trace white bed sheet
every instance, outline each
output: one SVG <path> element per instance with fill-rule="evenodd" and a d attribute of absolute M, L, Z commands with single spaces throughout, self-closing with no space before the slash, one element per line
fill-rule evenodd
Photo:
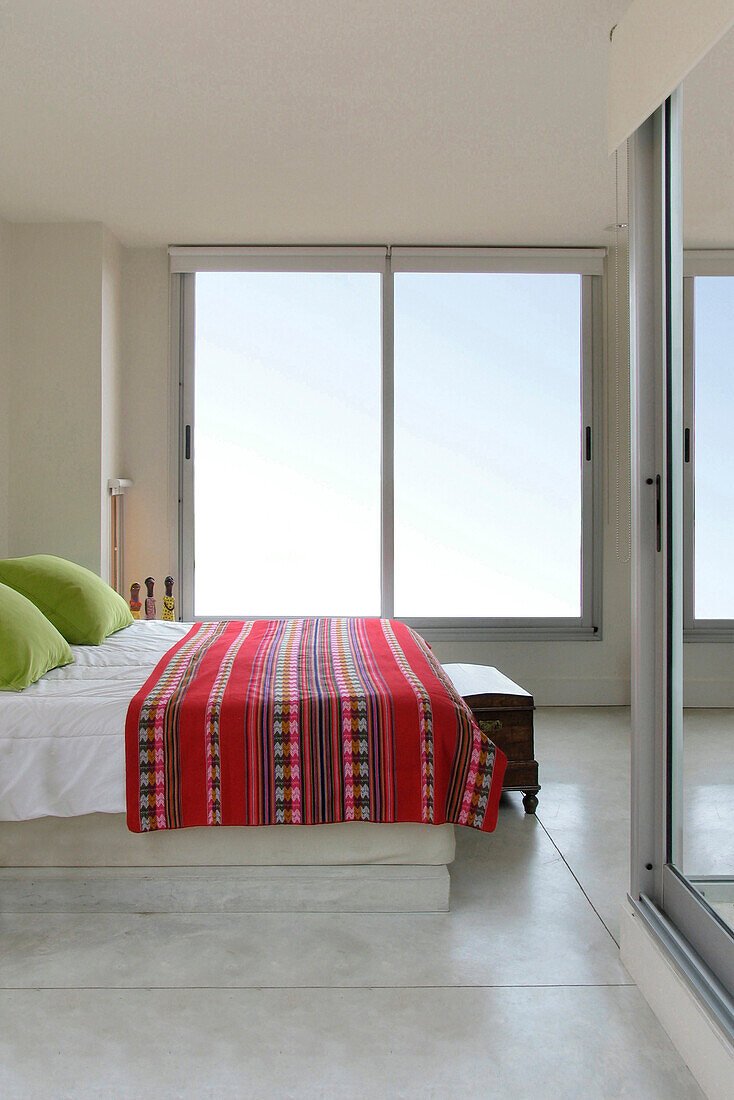
<path fill-rule="evenodd" d="M 96 813 L 124 813 L 125 805 L 124 726 L 129 703 L 169 648 L 187 632 L 191 624 L 156 621 L 138 621 L 107 639 L 101 646 L 73 646 L 75 663 L 50 672 L 22 692 L 0 692 L 0 821 L 20 821 L 46 816 L 67 817 Z"/>
<path fill-rule="evenodd" d="M 22 692 L 0 692 L 0 824 L 0 865 L 48 866 L 69 865 L 207 864 L 299 865 L 304 864 L 448 864 L 454 859 L 454 831 L 451 825 L 344 823 L 322 826 L 271 826 L 249 829 L 193 829 L 135 836 L 126 830 L 124 727 L 129 703 L 170 647 L 186 634 L 192 624 L 157 621 L 140 621 L 108 638 L 101 646 L 73 646 L 75 663 L 52 671 Z M 49 818 L 30 827 L 31 819 Z M 58 818 L 78 818 L 59 823 Z"/>
<path fill-rule="evenodd" d="M 98 646 L 74 646 L 75 664 L 52 671 L 22 693 L 0 692 L 0 866 L 264 865 L 449 864 L 454 859 L 454 831 L 451 825 L 344 823 L 322 826 L 271 826 L 249 829 L 194 829 L 139 835 L 126 830 L 124 728 L 129 703 L 170 647 L 186 634 L 192 624 L 138 621 Z"/>

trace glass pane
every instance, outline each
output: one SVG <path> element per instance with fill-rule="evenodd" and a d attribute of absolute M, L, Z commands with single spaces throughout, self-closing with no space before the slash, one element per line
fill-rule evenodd
<path fill-rule="evenodd" d="M 711 644 L 684 645 L 684 676 L 682 738 L 672 743 L 672 786 L 673 862 L 734 933 L 734 644 L 723 639 Z M 687 410 L 686 424 L 693 427 L 691 454 L 693 469 L 684 466 L 684 474 L 693 475 L 693 607 L 695 620 L 734 620 L 734 587 L 731 580 L 734 545 L 734 276 L 707 274 L 693 279 L 693 357 L 685 366 L 688 395 L 693 394 L 693 408 Z M 683 94 L 683 180 L 684 248 L 699 251 L 700 270 L 717 270 L 734 243 L 734 205 L 730 200 L 734 169 L 734 147 L 731 140 L 731 103 L 734 92 L 734 33 L 729 33 L 686 79 Z"/>
<path fill-rule="evenodd" d="M 696 277 L 694 298 L 695 394 L 695 617 L 707 619 L 734 619 L 734 587 L 731 583 L 731 564 L 734 559 L 734 407 L 734 277 Z"/>
<path fill-rule="evenodd" d="M 402 616 L 495 617 L 581 616 L 581 276 L 574 275 L 402 273 L 395 276 L 395 613 Z"/>
<path fill-rule="evenodd" d="M 195 612 L 196 616 L 368 614 L 380 613 L 380 484 L 381 310 L 379 274 L 257 273 L 199 273 L 196 277 L 195 400 Z"/>

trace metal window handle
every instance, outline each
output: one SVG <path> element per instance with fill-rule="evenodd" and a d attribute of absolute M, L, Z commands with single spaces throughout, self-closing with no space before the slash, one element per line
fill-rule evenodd
<path fill-rule="evenodd" d="M 661 475 L 656 475 L 655 479 L 650 477 L 646 478 L 646 484 L 651 485 L 655 484 L 656 494 L 656 548 L 657 552 L 661 552 L 662 548 L 662 513 L 661 490 Z"/>
<path fill-rule="evenodd" d="M 661 476 L 657 474 L 655 479 L 656 493 L 656 543 L 657 553 L 661 552 L 662 546 L 662 512 L 661 489 Z"/>
<path fill-rule="evenodd" d="M 585 430 L 585 453 L 586 461 L 591 461 L 592 453 L 592 431 L 590 426 L 587 426 Z"/>
<path fill-rule="evenodd" d="M 191 456 L 191 426 L 187 424 L 185 427 L 185 459 L 189 460 Z"/>

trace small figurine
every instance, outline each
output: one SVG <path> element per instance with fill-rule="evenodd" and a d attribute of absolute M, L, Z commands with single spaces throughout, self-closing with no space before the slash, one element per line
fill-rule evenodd
<path fill-rule="evenodd" d="M 147 592 L 147 596 L 145 600 L 145 616 L 146 620 L 154 620 L 156 617 L 156 602 L 154 596 L 154 587 L 155 581 L 153 577 L 148 577 L 145 581 Z"/>
<path fill-rule="evenodd" d="M 174 578 L 170 575 L 165 578 L 165 594 L 163 598 L 163 603 L 162 620 L 171 622 L 175 621 L 175 600 L 173 593 Z"/>
<path fill-rule="evenodd" d="M 140 619 L 141 606 L 140 595 L 140 584 L 136 582 L 130 586 L 130 597 L 129 604 L 133 619 L 138 620 Z"/>

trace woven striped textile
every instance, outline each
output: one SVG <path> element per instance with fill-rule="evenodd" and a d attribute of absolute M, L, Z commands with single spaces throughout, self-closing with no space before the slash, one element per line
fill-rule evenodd
<path fill-rule="evenodd" d="M 455 823 L 491 832 L 495 827 L 506 757 L 481 731 L 423 638 L 402 623 L 376 618 L 325 618 L 258 621 L 226 621 L 197 624 L 168 652 L 130 704 L 126 722 L 127 821 L 134 832 L 207 825 L 321 824 L 345 821 Z"/>

